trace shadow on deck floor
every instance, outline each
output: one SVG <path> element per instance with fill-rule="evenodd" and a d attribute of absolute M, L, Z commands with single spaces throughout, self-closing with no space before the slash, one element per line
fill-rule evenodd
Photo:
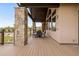
<path fill-rule="evenodd" d="M 25 46 L 15 46 L 12 44 L 5 44 L 4 46 L 0 46 L 0 55 L 5 56 L 5 55 L 8 56 L 8 55 L 11 56 L 9 55 L 16 56 L 65 56 L 63 55 L 68 56 L 76 56 L 74 55 L 79 56 L 79 46 L 75 45 L 61 45 L 56 42 L 52 39 L 48 37 L 44 38 L 36 38 L 30 37 L 28 40 L 28 44 Z"/>

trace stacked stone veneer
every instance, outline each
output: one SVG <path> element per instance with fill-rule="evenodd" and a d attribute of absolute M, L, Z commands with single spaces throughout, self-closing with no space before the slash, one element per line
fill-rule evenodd
<path fill-rule="evenodd" d="M 42 31 L 44 32 L 46 29 L 46 22 L 42 22 Z"/>
<path fill-rule="evenodd" d="M 25 7 L 18 7 L 16 8 L 15 9 L 15 45 L 19 46 L 23 46 L 27 44 L 27 40 L 28 36 L 27 35 L 27 11 Z"/>

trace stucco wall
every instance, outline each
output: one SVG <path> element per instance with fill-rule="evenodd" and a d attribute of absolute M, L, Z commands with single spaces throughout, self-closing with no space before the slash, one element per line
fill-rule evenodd
<path fill-rule="evenodd" d="M 56 20 L 56 30 L 57 28 L 56 32 L 48 30 L 48 34 L 51 33 L 51 35 L 50 36 L 54 38 L 54 39 L 60 43 L 76 43 L 77 45 L 78 41 L 78 5 L 76 4 L 61 4 L 59 8 L 55 9 L 57 10 L 56 15 L 58 16 Z"/>

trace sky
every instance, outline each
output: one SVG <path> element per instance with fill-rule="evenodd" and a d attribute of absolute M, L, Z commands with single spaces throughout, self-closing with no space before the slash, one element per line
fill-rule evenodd
<path fill-rule="evenodd" d="M 14 26 L 15 14 L 15 7 L 18 5 L 11 3 L 7 4 L 9 3 L 0 3 L 0 27 L 4 27 L 8 26 L 13 27 Z"/>
<path fill-rule="evenodd" d="M 11 26 L 9 27 L 14 27 L 15 19 L 15 7 L 17 7 L 17 4 L 15 3 L 0 3 L 0 27 L 6 27 Z M 32 21 L 30 17 L 28 17 L 28 26 L 31 27 L 32 25 Z M 42 25 L 40 23 L 36 23 L 37 27 L 40 27 Z"/>

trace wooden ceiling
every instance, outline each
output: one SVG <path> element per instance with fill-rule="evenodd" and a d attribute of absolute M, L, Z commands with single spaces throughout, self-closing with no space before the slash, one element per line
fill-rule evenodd
<path fill-rule="evenodd" d="M 59 4 L 57 3 L 21 3 L 17 5 L 20 7 L 25 7 L 30 8 L 31 15 L 30 13 L 29 15 L 32 19 L 34 22 L 45 22 L 46 21 L 46 17 L 48 8 L 55 8 L 59 7 Z"/>
<path fill-rule="evenodd" d="M 48 8 L 31 8 L 31 14 L 34 20 L 32 21 L 37 22 L 44 22 L 45 21 Z"/>

